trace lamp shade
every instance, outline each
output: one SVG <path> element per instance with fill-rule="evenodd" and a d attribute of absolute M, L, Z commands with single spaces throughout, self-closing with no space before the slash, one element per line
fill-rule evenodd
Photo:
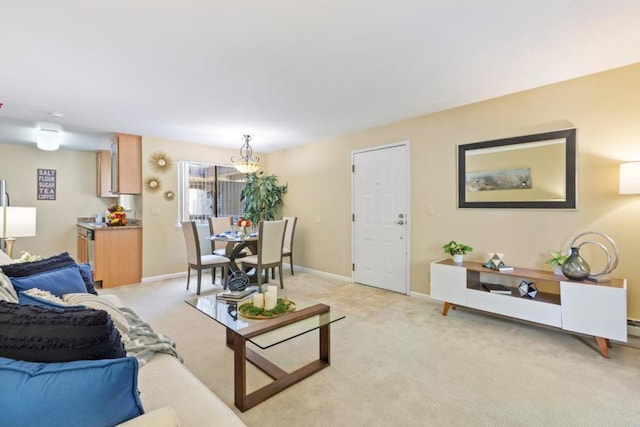
<path fill-rule="evenodd" d="M 631 162 L 627 163 L 622 163 L 620 166 L 619 194 L 640 194 L 640 162 Z"/>
<path fill-rule="evenodd" d="M 0 237 L 5 238 L 27 237 L 36 236 L 36 207 L 0 207 Z"/>

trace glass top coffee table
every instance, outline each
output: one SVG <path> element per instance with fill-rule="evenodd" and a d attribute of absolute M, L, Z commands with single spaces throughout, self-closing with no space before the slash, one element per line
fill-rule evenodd
<path fill-rule="evenodd" d="M 245 318 L 236 311 L 238 306 L 251 300 L 251 296 L 240 302 L 234 303 L 216 299 L 216 294 L 190 298 L 184 301 L 217 322 L 226 327 L 226 345 L 234 351 L 234 395 L 235 405 L 243 412 L 326 367 L 330 366 L 330 324 L 346 317 L 330 309 L 328 305 L 295 299 L 296 310 L 272 319 L 258 320 Z M 247 340 L 263 350 L 315 330 L 319 330 L 319 355 L 318 359 L 290 373 L 285 371 L 247 346 Z M 246 390 L 246 361 L 250 361 L 275 381 L 248 394 Z"/>

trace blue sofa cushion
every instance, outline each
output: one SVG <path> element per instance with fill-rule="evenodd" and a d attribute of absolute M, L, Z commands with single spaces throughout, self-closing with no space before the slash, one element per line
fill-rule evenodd
<path fill-rule="evenodd" d="M 75 261 L 67 252 L 44 259 L 31 262 L 10 264 L 1 267 L 4 274 L 11 278 L 25 277 L 73 265 L 79 266 L 81 276 L 86 287 L 86 292 L 92 293 L 97 295 L 89 264 L 82 264 L 78 265 Z"/>
<path fill-rule="evenodd" d="M 39 363 L 20 361 L 7 358 L 0 358 L 0 375 L 2 379 L 1 388 L 7 391 L 0 400 L 0 425 L 9 427 L 36 426 L 61 427 L 113 426 L 145 413 L 139 398 L 137 379 L 138 375 L 138 361 L 132 357 L 118 359 L 87 361 L 78 361 L 62 363 Z"/>
<path fill-rule="evenodd" d="M 36 362 L 64 362 L 78 360 L 112 359 L 126 357 L 126 353 L 120 335 L 106 311 L 93 309 L 75 308 L 57 309 L 31 305 L 23 305 L 0 301 L 0 357 Z"/>
<path fill-rule="evenodd" d="M 75 264 L 75 260 L 66 252 L 47 258 L 35 261 L 22 263 L 15 263 L 2 266 L 2 269 L 5 275 L 9 277 L 22 277 L 47 271 Z"/>
<path fill-rule="evenodd" d="M 96 291 L 90 264 L 78 264 L 79 270 L 82 278 L 84 282 L 88 293 L 95 294 L 93 295 L 98 295 L 97 291 Z"/>
<path fill-rule="evenodd" d="M 28 276 L 20 277 L 10 277 L 11 282 L 18 293 L 32 288 L 36 288 L 48 291 L 61 298 L 64 294 L 71 293 L 86 292 L 86 287 L 81 275 L 79 267 L 75 264 L 56 269 L 42 272 Z"/>

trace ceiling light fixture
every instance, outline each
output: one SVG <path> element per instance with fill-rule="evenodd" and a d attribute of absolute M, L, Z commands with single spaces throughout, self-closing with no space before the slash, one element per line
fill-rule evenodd
<path fill-rule="evenodd" d="M 54 129 L 43 129 L 39 129 L 37 134 L 36 139 L 37 148 L 47 151 L 53 151 L 59 149 L 61 136 L 59 131 Z"/>
<path fill-rule="evenodd" d="M 58 124 L 53 123 L 39 122 L 36 133 L 36 140 L 37 148 L 47 151 L 53 151 L 58 149 L 60 145 L 60 141 L 62 137 L 62 127 Z"/>
<path fill-rule="evenodd" d="M 251 135 L 244 135 L 243 137 L 244 143 L 240 150 L 241 159 L 237 159 L 234 157 L 230 157 L 234 167 L 240 172 L 244 173 L 249 174 L 256 172 L 260 168 L 259 161 L 259 157 L 252 157 L 252 149 L 249 143 L 251 139 Z"/>

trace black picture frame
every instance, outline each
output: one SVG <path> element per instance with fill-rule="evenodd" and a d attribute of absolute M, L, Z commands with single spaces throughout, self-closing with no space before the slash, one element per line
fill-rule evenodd
<path fill-rule="evenodd" d="M 458 145 L 458 208 L 492 208 L 515 209 L 576 209 L 577 205 L 576 195 L 577 191 L 576 184 L 576 128 L 568 129 L 529 135 Z M 542 199 L 520 200 L 508 200 L 507 194 L 518 194 L 519 189 L 512 193 L 496 191 L 495 194 L 500 194 L 500 200 L 471 200 L 471 194 L 467 189 L 467 166 L 468 162 L 467 156 L 483 152 L 491 152 L 486 148 L 498 151 L 510 151 L 510 147 L 521 150 L 531 146 L 544 145 L 547 141 L 552 142 L 556 140 L 563 140 L 564 146 L 564 171 L 558 170 L 564 177 L 564 198 L 557 200 Z M 483 191 L 484 195 L 491 193 Z M 474 152 L 474 150 L 485 150 Z"/>

